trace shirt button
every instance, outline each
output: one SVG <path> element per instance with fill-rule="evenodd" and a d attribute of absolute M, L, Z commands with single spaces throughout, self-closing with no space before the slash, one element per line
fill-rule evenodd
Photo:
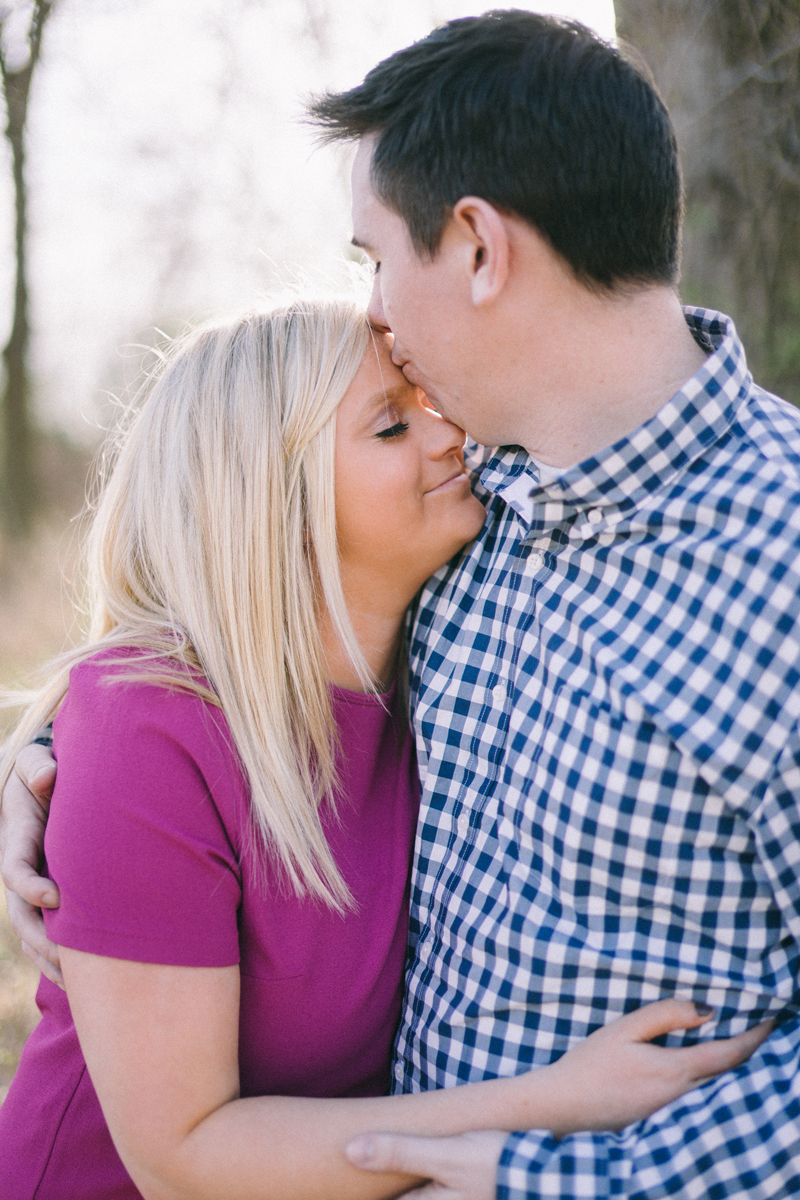
<path fill-rule="evenodd" d="M 505 702 L 507 692 L 505 684 L 499 683 L 492 688 L 492 697 L 496 704 L 501 705 Z"/>
<path fill-rule="evenodd" d="M 587 513 L 587 519 L 591 525 L 599 525 L 603 520 L 603 515 L 600 509 L 594 508 Z"/>
<path fill-rule="evenodd" d="M 419 958 L 423 963 L 427 961 L 430 955 L 430 944 L 426 942 L 421 945 L 419 949 Z"/>
<path fill-rule="evenodd" d="M 529 556 L 528 563 L 529 569 L 533 571 L 537 571 L 541 569 L 544 564 L 544 555 L 539 551 L 532 551 Z"/>
<path fill-rule="evenodd" d="M 469 829 L 469 817 L 466 812 L 462 812 L 458 818 L 456 824 L 458 833 L 461 837 L 465 837 Z"/>
<path fill-rule="evenodd" d="M 402 1063 L 399 1061 L 395 1063 L 394 1072 L 395 1077 L 398 1082 L 403 1082 L 404 1078 L 404 1068 Z"/>

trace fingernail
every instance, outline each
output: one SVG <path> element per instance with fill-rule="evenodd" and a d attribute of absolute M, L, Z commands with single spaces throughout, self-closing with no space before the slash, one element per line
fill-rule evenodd
<path fill-rule="evenodd" d="M 367 1166 L 371 1162 L 374 1152 L 374 1144 L 373 1139 L 366 1135 L 361 1135 L 352 1140 L 346 1147 L 345 1152 L 348 1159 L 353 1165 L 362 1166 Z"/>
<path fill-rule="evenodd" d="M 51 773 L 52 769 L 52 765 L 46 765 L 37 769 L 31 777 L 31 782 L 34 783 L 42 777 Z"/>
<path fill-rule="evenodd" d="M 713 1007 L 702 1003 L 694 1002 L 694 1005 L 697 1015 L 705 1017 L 712 1015 L 714 1011 Z"/>

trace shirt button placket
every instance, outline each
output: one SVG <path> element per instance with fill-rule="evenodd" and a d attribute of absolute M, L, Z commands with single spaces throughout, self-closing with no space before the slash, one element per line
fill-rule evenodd
<path fill-rule="evenodd" d="M 599 533 L 599 527 L 604 523 L 604 516 L 602 510 L 598 508 L 594 508 L 585 513 L 585 523 L 580 528 L 579 532 L 582 537 L 588 539 L 596 538 Z"/>

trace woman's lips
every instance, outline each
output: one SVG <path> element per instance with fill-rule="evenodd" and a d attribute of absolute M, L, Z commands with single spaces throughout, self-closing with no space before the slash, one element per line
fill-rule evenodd
<path fill-rule="evenodd" d="M 468 476 L 466 471 L 462 470 L 455 473 L 438 485 L 427 492 L 428 495 L 440 492 L 454 484 L 459 483 L 468 482 Z"/>

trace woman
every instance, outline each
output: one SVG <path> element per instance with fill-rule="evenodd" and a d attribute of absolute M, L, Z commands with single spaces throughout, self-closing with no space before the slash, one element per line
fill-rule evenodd
<path fill-rule="evenodd" d="M 401 997 L 409 866 L 418 797 L 410 735 L 394 682 L 406 607 L 423 580 L 479 532 L 484 516 L 463 467 L 463 432 L 437 416 L 391 363 L 388 342 L 371 336 L 361 307 L 348 300 L 307 300 L 202 329 L 174 349 L 122 450 L 97 512 L 90 543 L 92 622 L 88 643 L 64 662 L 13 738 L 7 761 L 53 711 L 59 772 L 44 849 L 62 904 L 47 917 L 49 935 L 60 944 L 67 997 L 44 979 L 37 998 L 43 1013 L 0 1114 L 0 1168 L 6 1200 L 214 1197 L 376 1197 L 397 1194 L 418 1180 L 361 1174 L 348 1164 L 343 1149 L 354 1134 L 373 1129 L 447 1134 L 472 1129 L 610 1127 L 644 1116 L 707 1075 L 747 1055 L 764 1033 L 751 1030 L 719 1064 L 710 1045 L 672 1052 L 641 1044 L 647 1037 L 704 1020 L 688 1003 L 663 1002 L 600 1031 L 555 1065 L 519 1077 L 417 1096 L 387 1097 L 391 1043 Z"/>

